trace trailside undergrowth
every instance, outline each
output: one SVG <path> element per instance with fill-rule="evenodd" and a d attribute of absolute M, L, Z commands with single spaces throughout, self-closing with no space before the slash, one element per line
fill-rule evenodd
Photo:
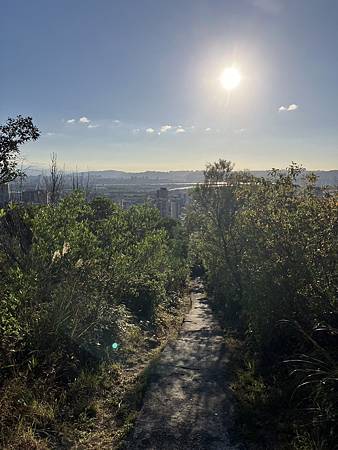
<path fill-rule="evenodd" d="M 225 328 L 234 330 L 241 343 L 234 369 L 233 389 L 238 400 L 237 434 L 241 434 L 251 449 L 332 449 L 336 446 L 338 434 L 338 340 L 337 265 L 338 243 L 337 198 L 323 190 L 317 191 L 315 177 L 311 175 L 304 177 L 302 168 L 293 163 L 286 171 L 272 170 L 269 179 L 256 178 L 247 173 L 235 173 L 230 162 L 221 160 L 205 169 L 205 182 L 196 188 L 187 224 L 190 236 L 190 256 L 195 265 L 204 267 L 207 287 L 215 308 Z"/>
<path fill-rule="evenodd" d="M 161 219 L 158 210 L 146 205 L 125 211 L 107 199 L 98 198 L 88 203 L 80 192 L 76 192 L 56 204 L 37 207 L 10 206 L 1 212 L 0 223 L 0 367 L 0 446 L 9 450 L 63 448 L 98 448 L 97 444 L 87 442 L 89 429 L 96 436 L 101 448 L 111 448 L 117 433 L 131 422 L 134 409 L 132 397 L 137 399 L 141 374 L 156 350 L 180 321 L 182 301 L 187 275 L 185 233 L 178 221 Z M 135 387 L 136 391 L 126 400 L 127 393 Z M 105 435 L 110 426 L 111 432 Z"/>

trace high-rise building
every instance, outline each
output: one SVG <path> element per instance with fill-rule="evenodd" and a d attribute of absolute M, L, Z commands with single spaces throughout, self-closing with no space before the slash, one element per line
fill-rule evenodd
<path fill-rule="evenodd" d="M 160 212 L 161 217 L 168 217 L 169 215 L 169 209 L 168 194 L 168 189 L 163 187 L 158 190 L 157 191 L 156 201 L 156 205 Z"/>
<path fill-rule="evenodd" d="M 181 205 L 180 204 L 180 199 L 178 198 L 174 198 L 170 200 L 170 217 L 177 220 L 180 216 Z"/>
<path fill-rule="evenodd" d="M 125 210 L 127 210 L 133 206 L 133 202 L 131 200 L 127 199 L 122 199 L 121 202 L 121 207 Z"/>

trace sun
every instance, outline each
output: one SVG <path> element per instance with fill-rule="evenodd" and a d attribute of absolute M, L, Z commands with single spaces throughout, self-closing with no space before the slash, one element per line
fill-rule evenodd
<path fill-rule="evenodd" d="M 229 90 L 229 91 L 234 89 L 239 86 L 242 77 L 240 72 L 237 68 L 233 67 L 229 67 L 224 69 L 219 79 L 221 84 L 222 85 L 224 89 Z"/>

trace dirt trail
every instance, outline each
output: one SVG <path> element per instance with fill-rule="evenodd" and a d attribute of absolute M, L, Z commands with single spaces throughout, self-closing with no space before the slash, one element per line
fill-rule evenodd
<path fill-rule="evenodd" d="M 211 310 L 203 294 L 193 294 L 193 305 L 184 322 L 178 339 L 166 347 L 162 354 L 151 378 L 151 382 L 145 397 L 143 407 L 137 420 L 132 438 L 128 445 L 128 449 L 133 450 L 188 450 L 192 449 L 219 450 L 237 448 L 230 445 L 227 431 L 231 421 L 231 407 L 226 386 L 226 374 L 227 356 L 223 341 L 221 330 L 212 315 Z"/>

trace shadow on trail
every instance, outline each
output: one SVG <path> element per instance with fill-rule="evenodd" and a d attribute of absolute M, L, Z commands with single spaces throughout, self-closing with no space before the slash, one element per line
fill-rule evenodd
<path fill-rule="evenodd" d="M 221 331 L 213 315 L 206 299 L 198 294 L 194 296 L 193 305 L 183 324 L 181 332 L 177 340 L 166 347 L 152 374 L 148 391 L 145 397 L 142 409 L 136 422 L 133 436 L 127 447 L 131 450 L 172 450 L 176 449 L 187 450 L 194 449 L 217 450 L 234 448 L 229 443 L 228 431 L 231 421 L 231 408 L 226 378 L 227 353 Z"/>

